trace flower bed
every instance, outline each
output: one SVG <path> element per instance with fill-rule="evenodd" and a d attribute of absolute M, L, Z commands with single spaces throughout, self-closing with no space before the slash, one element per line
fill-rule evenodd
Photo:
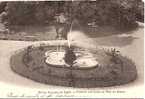
<path fill-rule="evenodd" d="M 27 48 L 21 50 L 11 56 L 11 60 L 10 62 L 12 70 L 17 73 L 23 76 L 36 81 L 48 84 L 64 86 L 75 87 L 98 87 L 111 86 L 124 84 L 132 81 L 136 79 L 137 75 L 136 67 L 132 60 L 128 59 L 128 58 L 121 55 L 122 54 L 116 54 L 118 53 L 114 50 L 112 51 L 100 50 L 99 53 L 97 49 L 97 51 L 93 53 L 95 57 L 97 57 L 99 64 L 95 66 L 89 67 L 80 67 L 78 66 L 70 67 L 63 65 L 57 65 L 47 64 L 45 61 L 45 52 L 49 50 L 54 50 L 56 49 L 56 45 L 41 44 L 37 44 L 39 45 L 30 46 Z M 62 47 L 65 48 L 65 46 Z"/>

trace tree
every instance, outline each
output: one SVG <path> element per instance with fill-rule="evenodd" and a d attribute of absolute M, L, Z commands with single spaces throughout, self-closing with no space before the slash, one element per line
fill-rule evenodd
<path fill-rule="evenodd" d="M 0 2 L 0 12 L 1 14 L 4 10 L 5 12 L 5 7 L 7 2 Z"/>
<path fill-rule="evenodd" d="M 8 20 L 7 20 L 10 26 L 11 25 L 21 25 L 19 24 L 24 25 L 33 24 L 35 22 L 35 18 L 32 16 L 34 16 L 35 8 L 35 4 L 32 2 L 9 2 L 7 3 L 7 7 L 6 11 L 8 16 Z"/>
<path fill-rule="evenodd" d="M 143 2 L 140 0 L 100 0 L 92 1 L 86 0 L 88 1 L 72 1 L 74 2 L 68 1 L 37 1 L 25 2 L 27 1 L 19 2 L 7 2 L 6 6 L 6 10 L 5 10 L 7 14 L 6 23 L 8 23 L 8 26 L 17 25 L 34 25 L 32 24 L 43 25 L 52 23 L 55 19 L 56 14 L 58 14 L 62 12 L 67 16 L 70 21 L 76 19 L 83 25 L 87 25 L 88 23 L 95 22 L 96 25 L 101 26 L 108 25 L 122 30 L 122 29 L 130 27 L 134 27 L 136 24 L 136 20 L 140 20 L 143 22 L 144 17 L 144 13 Z"/>

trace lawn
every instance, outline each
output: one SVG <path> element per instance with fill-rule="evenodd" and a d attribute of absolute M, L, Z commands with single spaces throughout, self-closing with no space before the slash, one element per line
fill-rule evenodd
<path fill-rule="evenodd" d="M 9 34 L 7 33 L 2 32 L 4 28 L 3 25 L 0 25 L 1 26 L 0 28 L 1 30 L 0 35 L 0 39 L 5 40 L 10 40 L 25 41 L 35 41 L 50 40 L 54 40 L 56 36 L 56 34 L 55 27 L 53 26 L 37 26 L 39 25 L 31 26 L 13 26 L 14 29 L 15 27 L 15 31 L 11 31 Z"/>
<path fill-rule="evenodd" d="M 56 39 L 56 31 L 55 26 L 51 24 L 52 25 L 39 25 L 23 26 L 12 26 L 13 30 L 8 33 L 3 32 L 5 29 L 4 25 L 1 22 L 0 25 L 0 39 L 3 40 L 8 40 L 25 41 L 37 41 L 52 40 Z M 74 26 L 72 26 L 72 31 L 75 30 L 80 31 L 84 33 L 89 37 L 92 38 L 108 36 L 116 34 L 120 34 L 125 33 L 123 32 L 118 30 L 112 27 L 108 26 L 100 26 L 102 27 L 97 26 L 93 26 L 85 25 L 85 26 L 78 24 L 74 24 Z M 128 33 L 130 32 L 125 32 L 127 33 Z M 135 29 L 137 29 L 136 27 Z"/>

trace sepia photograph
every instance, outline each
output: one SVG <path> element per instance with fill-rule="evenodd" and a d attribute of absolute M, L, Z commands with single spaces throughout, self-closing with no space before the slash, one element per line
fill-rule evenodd
<path fill-rule="evenodd" d="M 73 0 L 59 1 L 0 1 L 0 97 L 5 98 L 77 98 L 101 98 L 140 98 L 144 97 L 144 0 Z"/>

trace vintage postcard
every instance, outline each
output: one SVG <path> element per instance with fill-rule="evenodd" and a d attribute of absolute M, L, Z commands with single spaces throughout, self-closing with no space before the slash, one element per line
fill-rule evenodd
<path fill-rule="evenodd" d="M 144 0 L 79 0 L 55 1 L 0 1 L 0 98 L 121 98 L 119 99 L 126 98 L 135 99 L 144 98 Z"/>

